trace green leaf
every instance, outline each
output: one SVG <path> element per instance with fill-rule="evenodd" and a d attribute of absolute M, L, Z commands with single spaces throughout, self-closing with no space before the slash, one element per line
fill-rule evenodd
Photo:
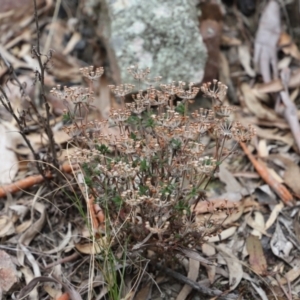
<path fill-rule="evenodd" d="M 144 159 L 140 161 L 140 171 L 142 172 L 146 172 L 149 168 L 147 161 Z"/>
<path fill-rule="evenodd" d="M 140 119 L 136 116 L 131 115 L 127 120 L 126 122 L 130 125 L 138 125 L 140 123 Z"/>
<path fill-rule="evenodd" d="M 121 199 L 120 195 L 113 197 L 112 200 L 116 205 L 118 209 L 122 206 L 123 202 L 122 197 Z"/>
<path fill-rule="evenodd" d="M 181 148 L 182 142 L 180 140 L 176 139 L 171 139 L 170 143 L 172 148 L 175 150 L 179 150 Z"/>
<path fill-rule="evenodd" d="M 185 105 L 182 103 L 181 103 L 175 107 L 175 111 L 182 115 L 185 115 Z"/>
<path fill-rule="evenodd" d="M 189 205 L 187 205 L 184 201 L 180 200 L 179 200 L 177 204 L 173 207 L 177 210 L 181 212 L 184 210 L 186 210 L 188 214 L 190 214 L 190 210 Z"/>
<path fill-rule="evenodd" d="M 147 194 L 147 192 L 149 189 L 147 186 L 141 185 L 139 187 L 139 192 L 140 196 L 143 196 Z"/>
<path fill-rule="evenodd" d="M 137 135 L 133 132 L 130 133 L 130 138 L 132 138 L 135 142 L 137 139 Z"/>
<path fill-rule="evenodd" d="M 63 114 L 63 122 L 67 123 L 73 120 L 72 119 L 70 112 L 65 112 L 67 113 Z"/>
<path fill-rule="evenodd" d="M 110 153 L 110 151 L 108 147 L 106 145 L 102 144 L 100 145 L 95 145 L 95 147 L 100 153 L 104 155 L 108 153 Z"/>
<path fill-rule="evenodd" d="M 153 128 L 154 128 L 156 124 L 154 119 L 152 117 L 148 117 L 146 120 L 145 125 L 146 128 L 150 128 L 148 127 Z"/>

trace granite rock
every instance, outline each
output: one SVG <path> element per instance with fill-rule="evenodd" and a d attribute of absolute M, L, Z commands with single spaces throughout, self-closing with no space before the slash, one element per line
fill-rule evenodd
<path fill-rule="evenodd" d="M 206 61 L 206 49 L 200 34 L 196 5 L 193 0 L 149 0 L 145 1 L 137 0 L 103 0 L 102 2 L 100 19 L 103 36 L 106 46 L 113 80 L 116 84 L 123 83 L 134 83 L 133 79 L 128 75 L 127 68 L 132 65 L 137 65 L 142 69 L 148 67 L 151 69 L 150 77 L 162 76 L 164 82 L 178 81 L 180 80 L 188 82 L 200 83 L 203 77 L 204 69 Z"/>

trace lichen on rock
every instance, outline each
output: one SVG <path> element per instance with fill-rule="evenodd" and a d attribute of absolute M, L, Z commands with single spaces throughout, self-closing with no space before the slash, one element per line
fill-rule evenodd
<path fill-rule="evenodd" d="M 196 7 L 194 1 L 186 0 L 167 0 L 163 1 L 155 0 L 140 1 L 136 0 L 105 0 L 106 8 L 105 16 L 103 16 L 104 35 L 106 39 L 106 44 L 109 55 L 110 62 L 114 67 L 114 72 L 119 72 L 119 74 L 113 76 L 118 83 L 133 83 L 126 70 L 128 66 L 138 64 L 140 68 L 150 67 L 151 71 L 151 77 L 158 76 L 162 76 L 166 82 L 176 81 L 180 80 L 198 83 L 202 81 L 206 57 L 206 49 L 203 43 L 199 30 L 199 26 Z"/>

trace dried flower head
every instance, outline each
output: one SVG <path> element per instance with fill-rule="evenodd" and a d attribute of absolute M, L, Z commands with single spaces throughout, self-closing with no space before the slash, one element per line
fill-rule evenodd
<path fill-rule="evenodd" d="M 256 135 L 256 131 L 254 127 L 250 124 L 249 123 L 248 128 L 242 125 L 241 124 L 240 122 L 236 122 L 235 125 L 232 130 L 233 132 L 233 137 L 239 142 L 245 142 L 249 141 Z"/>
<path fill-rule="evenodd" d="M 213 108 L 213 110 L 217 119 L 218 117 L 219 119 L 224 118 L 228 118 L 236 108 L 232 106 L 222 105 L 214 105 Z"/>
<path fill-rule="evenodd" d="M 201 86 L 201 90 L 205 95 L 222 104 L 226 96 L 228 87 L 219 81 L 215 80 L 214 79 L 212 83 L 206 83 Z"/>
<path fill-rule="evenodd" d="M 89 66 L 91 67 L 87 67 L 79 69 L 79 70 L 83 76 L 91 80 L 95 80 L 99 78 L 103 75 L 104 71 L 104 68 L 102 67 L 94 68 L 94 66 Z"/>
<path fill-rule="evenodd" d="M 206 236 L 211 236 L 219 232 L 221 224 L 214 218 L 216 214 L 225 213 L 225 218 L 233 212 L 232 208 L 215 208 L 213 204 L 209 205 L 204 220 L 198 222 L 191 205 L 207 199 L 204 189 L 208 184 L 222 162 L 241 141 L 249 141 L 255 133 L 253 126 L 245 127 L 238 122 L 228 120 L 234 108 L 222 104 L 228 87 L 217 81 L 202 86 L 201 90 L 215 102 L 211 109 L 200 108 L 189 114 L 187 110 L 187 104 L 200 90 L 191 83 L 187 87 L 183 81 L 160 85 L 161 91 L 149 85 L 146 90 L 140 90 L 132 96 L 132 102 L 125 105 L 120 109 L 111 109 L 108 120 L 104 122 L 93 121 L 79 122 L 76 118 L 74 124 L 66 126 L 65 131 L 80 142 L 81 148 L 73 154 L 72 160 L 80 164 L 85 173 L 89 187 L 98 198 L 99 205 L 105 209 L 114 227 L 110 234 L 117 236 L 121 242 L 129 236 L 135 238 L 137 243 L 145 243 L 168 249 L 178 242 L 189 248 L 200 244 Z M 77 105 L 90 101 L 94 96 L 88 88 L 77 89 L 57 86 L 52 92 L 64 99 L 69 99 Z M 130 66 L 127 71 L 138 81 L 149 82 L 149 69 L 142 70 L 135 66 Z M 134 90 L 134 86 L 130 84 L 124 84 L 117 86 L 110 86 L 111 91 L 117 96 L 123 98 Z M 83 75 L 91 79 L 101 73 L 89 68 L 82 70 Z M 207 147 L 203 136 L 208 136 L 213 142 L 213 148 Z M 176 106 L 172 104 L 176 97 L 182 98 L 182 102 L 177 101 Z M 113 133 L 107 133 L 111 126 L 115 128 Z"/>
<path fill-rule="evenodd" d="M 134 85 L 130 84 L 122 84 L 118 86 L 112 85 L 110 85 L 108 86 L 115 95 L 119 97 L 124 97 L 128 94 L 132 92 L 134 88 Z"/>
<path fill-rule="evenodd" d="M 179 84 L 180 88 L 179 87 L 177 91 L 176 94 L 179 97 L 186 100 L 191 100 L 195 98 L 198 93 L 200 89 L 200 88 L 194 86 L 194 83 L 190 83 L 189 86 L 190 87 L 186 90 L 185 90 L 182 85 L 182 88 Z"/>
<path fill-rule="evenodd" d="M 129 67 L 128 66 L 127 70 L 130 75 L 136 80 L 139 81 L 146 81 L 150 72 L 150 70 L 149 68 L 141 69 L 137 66 L 139 65 L 133 65 Z"/>

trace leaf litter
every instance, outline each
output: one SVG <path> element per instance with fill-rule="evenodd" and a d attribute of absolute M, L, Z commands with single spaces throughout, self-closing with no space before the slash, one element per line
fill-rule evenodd
<path fill-rule="evenodd" d="M 173 280 L 180 283 L 179 288 L 169 296 L 175 299 L 196 299 L 195 291 L 203 291 L 216 299 L 284 299 L 282 295 L 299 300 L 300 263 L 297 254 L 300 242 L 299 183 L 299 133 L 294 126 L 299 123 L 300 99 L 297 89 L 300 85 L 299 74 L 299 39 L 283 31 L 282 9 L 275 0 L 265 5 L 262 15 L 257 8 L 255 17 L 241 15 L 240 11 L 235 13 L 230 21 L 225 15 L 222 24 L 207 17 L 205 26 L 217 26 L 217 50 L 212 57 L 218 57 L 221 67 L 212 71 L 230 86 L 229 101 L 233 99 L 239 108 L 235 113 L 242 122 L 254 123 L 257 130 L 257 137 L 252 144 L 235 155 L 226 166 L 221 164 L 218 179 L 221 184 L 211 187 L 209 199 L 199 203 L 193 209 L 200 223 L 208 227 L 207 220 L 211 220 L 210 226 L 215 226 L 220 230 L 216 236 L 207 237 L 203 246 L 195 251 L 178 247 L 180 254 L 188 258 L 189 270 L 165 270 L 165 285 L 157 283 L 159 268 L 150 274 L 143 273 L 136 286 L 134 281 L 129 285 L 132 289 L 123 299 L 161 299 L 161 294 L 166 294 Z M 93 238 L 72 201 L 56 187 L 44 185 L 44 190 L 38 190 L 44 179 L 38 179 L 36 187 L 16 185 L 28 190 L 22 194 L 19 189 L 5 189 L 6 185 L 29 174 L 32 170 L 29 163 L 22 170 L 20 161 L 34 159 L 18 134 L 12 119 L 0 123 L 1 139 L 0 155 L 1 159 L 0 180 L 4 192 L 0 201 L 0 234 L 1 242 L 0 291 L 6 297 L 15 292 L 19 300 L 28 293 L 32 299 L 40 299 L 46 295 L 60 297 L 66 293 L 72 299 L 81 299 L 88 294 L 80 289 L 83 279 L 89 281 L 89 257 L 104 255 L 102 246 L 108 243 L 104 232 Z M 31 87 L 34 76 L 30 69 L 34 71 L 36 67 L 30 55 L 31 36 L 35 33 L 34 26 L 24 26 L 33 22 L 32 11 L 23 15 L 11 14 L 12 20 L 6 19 L 7 23 L 1 23 L 1 56 L 24 76 L 22 82 L 28 82 L 27 88 Z M 76 45 L 86 38 L 76 28 L 72 30 L 64 18 L 53 21 L 60 34 L 52 37 L 57 48 L 53 58 L 53 67 L 46 72 L 46 81 L 51 87 L 55 81 L 76 84 L 82 84 L 77 68 L 82 67 L 82 58 L 76 50 Z M 69 138 L 62 129 L 63 105 L 56 99 L 52 99 L 51 104 L 55 117 L 52 124 L 56 141 L 64 155 Z M 48 141 L 34 121 L 28 128 L 28 137 L 41 156 Z M 95 285 L 94 290 L 103 300 L 110 293 L 98 264 L 95 268 L 96 277 L 104 281 Z M 11 103 L 21 111 L 26 103 L 21 101 L 19 88 L 8 81 Z M 52 16 L 49 9 L 55 4 L 51 1 L 38 1 L 39 13 L 42 19 Z M 116 104 L 113 99 L 103 101 L 97 100 L 98 116 L 107 116 L 108 107 Z M 254 192 L 266 185 L 274 195 L 268 197 Z M 8 67 L 1 64 L 0 77 L 7 81 Z M 126 268 L 140 271 L 133 259 L 126 262 Z M 37 284 L 53 282 L 53 288 L 38 289 Z M 208 204 L 219 211 L 216 215 L 206 209 Z M 83 58 L 92 63 L 100 58 L 94 53 L 94 57 Z M 10 24 L 20 24 L 18 30 L 13 25 L 10 32 L 4 30 Z M 247 26 L 255 21 L 257 31 L 251 31 Z M 230 11 L 231 7 L 223 4 L 220 10 Z M 46 42 L 49 37 L 43 30 L 42 40 Z M 274 154 L 282 166 L 274 165 Z M 225 209 L 237 209 L 228 216 Z M 72 175 L 65 175 L 70 182 L 74 183 Z M 34 95 L 34 88 L 30 88 L 28 94 Z M 70 36 L 68 42 L 64 43 L 65 36 Z M 81 14 L 80 22 L 84 21 L 85 15 Z M 51 273 L 57 266 L 58 274 Z M 53 192 L 45 195 L 47 188 Z M 289 72 L 289 76 L 284 78 L 285 72 Z M 115 266 L 115 271 L 123 268 Z M 220 44 L 227 46 L 219 49 Z M 71 144 L 70 153 L 74 149 Z M 54 30 L 48 26 L 47 30 Z M 278 296 L 274 296 L 275 289 Z"/>

